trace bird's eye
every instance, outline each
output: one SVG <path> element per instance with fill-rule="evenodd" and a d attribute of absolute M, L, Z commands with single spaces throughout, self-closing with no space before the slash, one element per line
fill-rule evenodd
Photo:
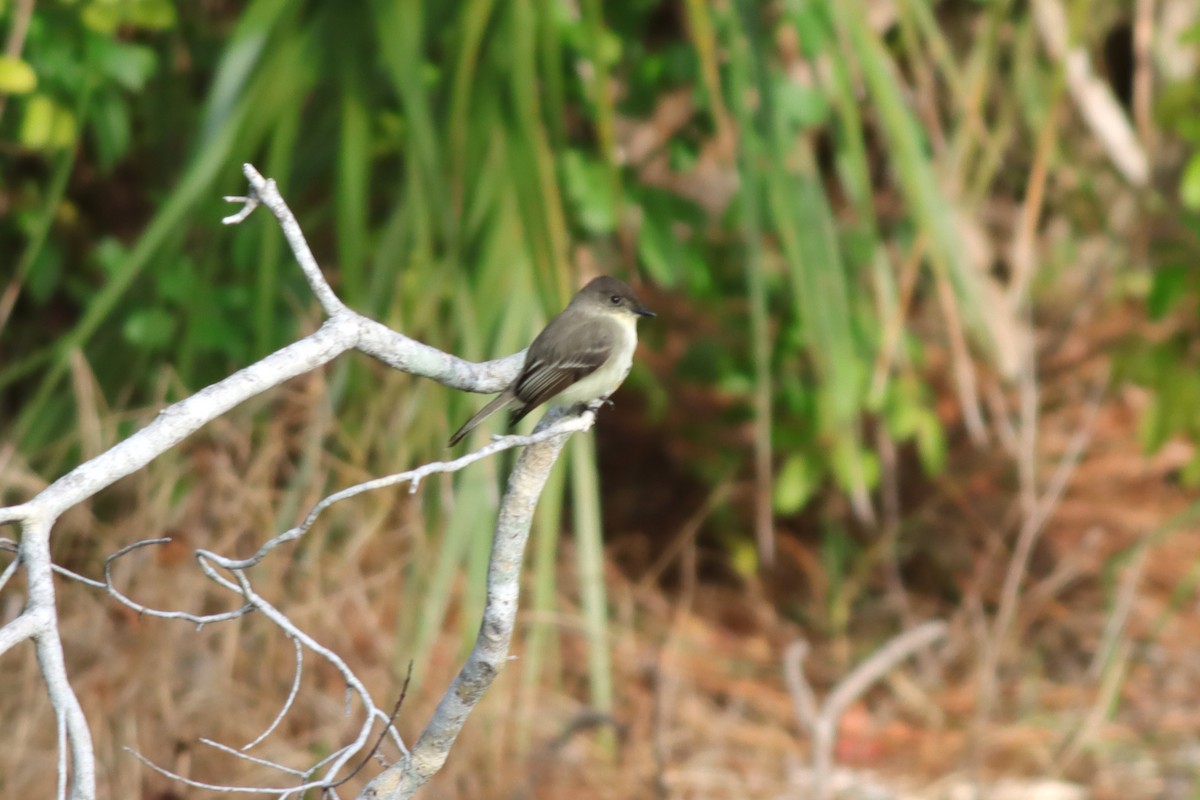
<path fill-rule="evenodd" d="M 611 303 L 615 305 L 619 305 L 621 301 L 621 297 L 618 295 L 611 295 L 610 298 Z"/>

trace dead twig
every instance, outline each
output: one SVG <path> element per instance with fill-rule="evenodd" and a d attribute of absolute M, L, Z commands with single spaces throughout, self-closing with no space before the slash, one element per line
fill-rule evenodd
<path fill-rule="evenodd" d="M 854 669 L 836 685 L 823 704 L 819 704 L 803 673 L 803 662 L 810 648 L 803 640 L 794 642 L 785 651 L 783 658 L 784 678 L 792 698 L 796 718 L 801 728 L 808 731 L 812 739 L 812 800 L 826 800 L 829 796 L 830 779 L 833 768 L 833 754 L 838 726 L 847 709 L 868 689 L 901 661 L 945 636 L 947 631 L 946 622 L 930 621 L 896 636 Z"/>

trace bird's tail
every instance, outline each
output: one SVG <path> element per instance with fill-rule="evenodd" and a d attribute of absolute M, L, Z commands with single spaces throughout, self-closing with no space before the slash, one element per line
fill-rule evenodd
<path fill-rule="evenodd" d="M 450 439 L 448 446 L 452 447 L 460 441 L 467 434 L 491 415 L 516 401 L 515 394 L 507 389 L 493 399 L 479 411 L 464 423 Z"/>

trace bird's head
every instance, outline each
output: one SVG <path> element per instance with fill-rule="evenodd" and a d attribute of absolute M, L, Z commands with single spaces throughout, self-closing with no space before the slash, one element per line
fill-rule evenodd
<path fill-rule="evenodd" d="M 609 276 L 602 276 L 594 279 L 582 288 L 572 301 L 572 305 L 581 305 L 590 311 L 605 311 L 612 313 L 651 317 L 656 316 L 654 312 L 646 308 L 634 290 L 624 282 Z"/>

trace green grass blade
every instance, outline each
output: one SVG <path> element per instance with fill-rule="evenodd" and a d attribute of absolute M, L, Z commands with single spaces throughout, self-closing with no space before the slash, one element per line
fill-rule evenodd
<path fill-rule="evenodd" d="M 843 29 L 857 59 L 881 123 L 901 189 L 918 223 L 930 236 L 932 260 L 938 276 L 951 282 L 968 328 L 985 349 L 994 352 L 994 340 L 985 319 L 984 298 L 977 273 L 965 256 L 965 250 L 956 227 L 950 202 L 942 192 L 918 123 L 908 108 L 891 62 L 878 36 L 867 24 L 867 13 L 860 0 L 832 4 L 837 25 Z"/>
<path fill-rule="evenodd" d="M 596 469 L 594 440 L 591 436 L 577 435 L 570 441 L 573 513 L 577 550 L 577 567 L 584 626 L 586 634 L 590 703 L 593 710 L 609 713 L 613 707 L 614 690 L 609 648 L 601 511 L 599 493 L 599 477 Z M 612 736 L 600 736 L 600 742 L 611 749 Z"/>
<path fill-rule="evenodd" d="M 735 110 L 739 131 L 738 161 L 741 180 L 742 239 L 745 247 L 744 270 L 750 306 L 752 350 L 754 365 L 754 457 L 756 492 L 755 523 L 758 556 L 768 566 L 774 561 L 775 546 L 771 494 L 773 465 L 772 442 L 772 403 L 771 346 L 767 315 L 767 304 L 763 248 L 764 230 L 762 206 L 763 180 L 767 157 L 761 135 L 748 103 L 742 101 L 750 95 L 753 85 L 749 39 L 735 31 L 730 37 L 730 107 Z M 701 47 L 702 52 L 711 48 Z"/>
<path fill-rule="evenodd" d="M 558 543 L 563 531 L 563 505 L 566 469 L 560 467 L 552 470 L 536 512 L 534 534 L 534 554 L 532 568 L 532 590 L 528 606 L 530 620 L 526 626 L 527 633 L 522 658 L 522 672 L 518 706 L 520 710 L 517 722 L 517 752 L 522 755 L 528 754 L 535 732 L 534 724 L 537 694 L 544 675 L 550 674 L 557 660 L 558 642 L 557 627 L 551 619 L 557 610 L 556 579 Z"/>

